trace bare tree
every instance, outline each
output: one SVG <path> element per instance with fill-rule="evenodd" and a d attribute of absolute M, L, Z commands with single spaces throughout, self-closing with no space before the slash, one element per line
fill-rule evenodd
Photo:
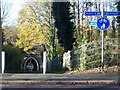
<path fill-rule="evenodd" d="M 1 13 L 1 25 L 3 25 L 3 24 L 8 22 L 10 19 L 11 14 L 11 10 L 12 4 L 8 1 L 10 0 L 2 0 L 0 1 Z"/>

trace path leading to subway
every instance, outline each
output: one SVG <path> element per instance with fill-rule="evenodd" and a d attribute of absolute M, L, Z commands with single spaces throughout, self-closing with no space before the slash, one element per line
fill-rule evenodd
<path fill-rule="evenodd" d="M 0 76 L 2 76 L 1 78 L 2 82 L 8 82 L 23 81 L 21 82 L 28 81 L 26 82 L 31 81 L 35 82 L 34 81 L 38 82 L 42 81 L 46 82 L 44 81 L 99 81 L 97 82 L 101 81 L 105 81 L 103 82 L 108 81 L 118 82 L 119 78 L 118 76 L 120 75 L 117 73 L 101 74 L 42 74 L 36 73 L 38 74 L 34 73 L 30 73 L 18 74 L 9 74 L 11 73 L 7 74 L 6 73 L 1 75 Z"/>

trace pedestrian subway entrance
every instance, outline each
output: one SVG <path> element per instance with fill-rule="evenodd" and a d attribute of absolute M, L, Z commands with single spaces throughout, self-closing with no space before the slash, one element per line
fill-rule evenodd
<path fill-rule="evenodd" d="M 40 70 L 40 66 L 39 62 L 36 58 L 32 57 L 28 57 L 25 61 L 24 64 L 24 68 L 23 66 L 25 72 L 26 71 L 31 71 L 29 72 L 35 71 L 39 71 Z"/>

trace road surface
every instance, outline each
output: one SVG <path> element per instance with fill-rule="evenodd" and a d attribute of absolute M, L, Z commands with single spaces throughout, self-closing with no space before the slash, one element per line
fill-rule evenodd
<path fill-rule="evenodd" d="M 11 86 L 4 86 L 3 85 L 2 90 L 18 90 L 22 89 L 29 90 L 72 90 L 70 89 L 78 90 L 82 89 L 95 90 L 118 90 L 120 87 L 120 86 L 116 85 L 51 85 L 53 86 L 49 85 L 39 85 L 41 86 L 37 85 L 31 85 L 33 86 L 29 85 L 25 86 L 27 85 L 24 85 L 20 86 L 22 85 L 13 85 Z"/>
<path fill-rule="evenodd" d="M 106 74 L 75 74 L 45 74 L 31 74 L 26 73 L 22 74 L 3 74 L 1 78 L 1 83 L 0 83 L 2 90 L 22 90 L 20 89 L 29 90 L 51 90 L 74 90 L 72 89 L 77 90 L 83 89 L 94 90 L 119 90 L 120 87 L 118 78 L 119 74 L 118 73 Z"/>

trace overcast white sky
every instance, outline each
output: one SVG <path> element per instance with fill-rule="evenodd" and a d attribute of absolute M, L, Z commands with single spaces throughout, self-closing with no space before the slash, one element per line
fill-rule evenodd
<path fill-rule="evenodd" d="M 10 1 L 12 4 L 12 18 L 14 22 L 17 20 L 14 20 L 18 17 L 18 13 L 20 9 L 21 9 L 23 5 L 25 0 L 10 0 Z"/>

